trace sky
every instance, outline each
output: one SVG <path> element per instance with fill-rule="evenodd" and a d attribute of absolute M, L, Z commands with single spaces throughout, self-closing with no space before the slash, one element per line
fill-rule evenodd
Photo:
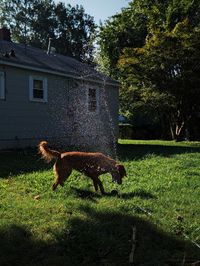
<path fill-rule="evenodd" d="M 77 5 L 75 4 L 82 5 L 84 8 L 86 13 L 94 17 L 95 22 L 98 24 L 99 24 L 100 20 L 103 22 L 110 17 L 121 11 L 121 8 L 126 7 L 128 6 L 128 2 L 130 2 L 130 0 L 55 0 L 56 3 L 60 2 L 64 2 L 66 4 L 71 4 L 72 6 Z"/>

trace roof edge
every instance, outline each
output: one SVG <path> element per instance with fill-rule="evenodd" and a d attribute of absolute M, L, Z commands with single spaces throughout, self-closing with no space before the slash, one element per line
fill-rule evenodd
<path fill-rule="evenodd" d="M 105 84 L 114 86 L 118 87 L 119 86 L 119 82 L 115 81 L 111 82 L 112 81 L 101 80 L 86 78 L 72 74 L 69 73 L 69 74 L 56 71 L 45 69 L 37 67 L 29 66 L 15 63 L 6 61 L 1 59 L 0 60 L 0 64 L 5 65 L 16 67 L 23 69 L 31 70 L 45 73 L 50 74 L 56 75 L 59 76 L 72 78 L 80 80 L 84 79 L 85 80 L 91 82 L 93 82 L 101 84 Z"/>

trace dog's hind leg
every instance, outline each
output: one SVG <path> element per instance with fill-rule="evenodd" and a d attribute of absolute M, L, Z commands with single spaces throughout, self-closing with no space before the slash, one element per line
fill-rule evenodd
<path fill-rule="evenodd" d="M 58 167 L 57 161 L 54 166 L 54 171 L 56 178 L 56 179 L 52 187 L 52 190 L 55 191 L 58 185 L 62 186 L 63 188 L 65 180 L 68 178 L 72 171 L 71 169 L 64 169 L 59 166 Z"/>

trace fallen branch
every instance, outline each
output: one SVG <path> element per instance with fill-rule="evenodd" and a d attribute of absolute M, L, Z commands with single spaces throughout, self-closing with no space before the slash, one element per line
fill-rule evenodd
<path fill-rule="evenodd" d="M 185 264 L 186 258 L 186 252 L 184 252 L 183 261 L 182 262 L 182 266 L 186 265 Z"/>
<path fill-rule="evenodd" d="M 193 243 L 194 245 L 200 249 L 200 245 L 196 242 L 193 240 L 188 237 L 190 236 L 187 236 L 184 232 L 183 236 Z"/>
<path fill-rule="evenodd" d="M 132 235 L 132 247 L 129 257 L 129 263 L 133 264 L 131 263 L 133 263 L 135 248 L 136 248 L 136 227 L 132 227 L 132 232 L 133 230 Z"/>
<path fill-rule="evenodd" d="M 148 214 L 150 217 L 152 214 L 150 212 L 141 207 L 137 206 L 137 208 L 146 214 Z"/>
<path fill-rule="evenodd" d="M 194 262 L 190 265 L 192 266 L 196 266 L 200 265 L 200 261 L 195 261 L 197 262 Z"/>

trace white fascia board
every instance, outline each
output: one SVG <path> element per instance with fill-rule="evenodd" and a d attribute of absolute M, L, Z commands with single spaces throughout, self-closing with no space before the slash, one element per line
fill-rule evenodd
<path fill-rule="evenodd" d="M 65 77 L 74 78 L 74 79 L 83 80 L 90 82 L 94 82 L 100 84 L 110 85 L 118 87 L 119 86 L 118 82 L 113 82 L 101 81 L 94 79 L 86 78 L 79 76 L 71 74 L 64 73 L 56 71 L 45 69 L 37 67 L 24 65 L 11 62 L 3 61 L 5 60 L 0 60 L 0 66 L 1 64 L 3 65 L 12 66 L 14 67 L 23 69 L 36 71 L 49 74 Z"/>

